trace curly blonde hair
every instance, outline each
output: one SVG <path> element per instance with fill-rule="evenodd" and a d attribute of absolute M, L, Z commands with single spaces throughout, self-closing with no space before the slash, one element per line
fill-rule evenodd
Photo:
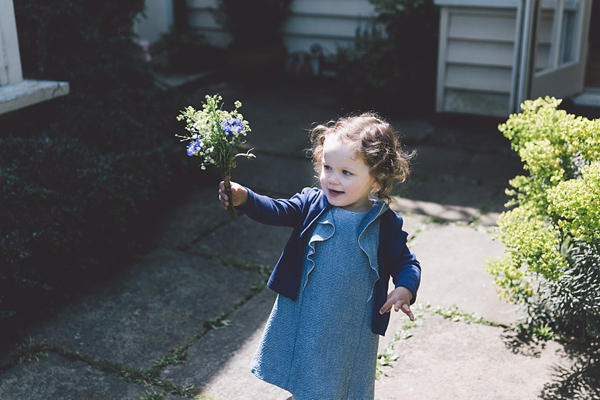
<path fill-rule="evenodd" d="M 384 199 L 389 203 L 391 199 L 390 194 L 396 182 L 401 183 L 405 182 L 410 172 L 410 161 L 415 155 L 415 151 L 408 153 L 402 150 L 400 142 L 392 126 L 375 113 L 364 113 L 359 115 L 351 115 L 340 119 L 315 126 L 310 132 L 312 146 L 311 153 L 315 171 L 320 174 L 322 167 L 323 149 L 326 138 L 335 135 L 344 142 L 354 145 L 356 152 L 371 169 L 370 173 L 379 187 L 371 194 L 377 198 Z"/>

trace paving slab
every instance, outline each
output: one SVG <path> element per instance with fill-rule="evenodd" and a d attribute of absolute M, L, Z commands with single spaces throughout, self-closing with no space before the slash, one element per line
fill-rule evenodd
<path fill-rule="evenodd" d="M 416 144 L 424 141 L 428 137 L 434 133 L 436 129 L 435 124 L 430 120 L 418 118 L 403 117 L 405 118 L 392 118 L 387 121 L 394 127 L 394 129 L 397 133 L 401 143 L 406 148 L 411 148 Z"/>
<path fill-rule="evenodd" d="M 411 330 L 412 337 L 397 344 L 395 350 L 399 357 L 393 368 L 385 368 L 386 375 L 376 382 L 376 400 L 410 399 L 415 400 L 450 399 L 473 400 L 528 400 L 542 398 L 541 394 L 547 383 L 554 381 L 553 370 L 558 366 L 570 366 L 562 345 L 552 341 L 531 345 L 526 350 L 512 345 L 512 333 L 501 328 L 461 322 L 454 322 L 437 315 L 427 315 L 422 325 Z"/>
<path fill-rule="evenodd" d="M 149 389 L 143 385 L 127 383 L 115 374 L 109 374 L 80 361 L 71 361 L 56 354 L 50 353 L 46 356 L 42 356 L 39 361 L 24 362 L 12 368 L 0 376 L 0 400 L 48 400 L 52 399 L 69 400 L 106 400 L 110 399 L 137 400 Z"/>
<path fill-rule="evenodd" d="M 230 315 L 231 326 L 217 331 L 211 331 L 189 349 L 186 363 L 174 367 L 164 372 L 163 377 L 179 384 L 193 384 L 203 389 L 202 393 L 215 400 L 231 400 L 240 399 L 249 400 L 286 399 L 290 396 L 283 390 L 258 379 L 251 374 L 249 367 L 250 362 L 258 346 L 265 325 L 276 297 L 275 293 L 269 289 L 265 289 L 242 307 Z"/>
<path fill-rule="evenodd" d="M 411 249 L 420 261 L 422 269 L 422 279 L 417 301 L 423 304 L 428 303 L 434 306 L 449 307 L 456 305 L 463 311 L 476 314 L 494 322 L 505 324 L 515 323 L 521 317 L 517 308 L 498 298 L 496 288 L 493 283 L 493 277 L 485 271 L 486 263 L 489 258 L 498 257 L 504 253 L 504 247 L 501 242 L 493 240 L 493 235 L 482 230 L 460 225 L 431 223 L 425 230 L 421 231 L 411 245 Z"/>
<path fill-rule="evenodd" d="M 475 154 L 479 153 L 486 154 L 496 154 L 515 155 L 510 146 L 510 142 L 502 134 L 498 129 L 498 124 L 502 122 L 498 119 L 492 118 L 480 118 L 471 116 L 447 115 L 439 115 L 439 114 L 426 119 L 434 124 L 434 131 L 421 142 L 424 145 L 448 149 L 460 149 Z"/>
<path fill-rule="evenodd" d="M 188 343 L 195 334 L 202 331 L 204 320 L 215 318 L 243 299 L 251 286 L 261 282 L 263 278 L 256 272 L 219 264 L 195 255 L 163 249 L 158 249 L 146 255 L 138 264 L 129 268 L 84 297 L 60 310 L 55 317 L 32 330 L 31 337 L 36 340 L 117 362 L 136 368 L 150 368 L 153 363 L 170 350 Z"/>
<path fill-rule="evenodd" d="M 481 226 L 493 227 L 496 225 L 499 213 L 490 212 L 482 215 L 479 209 L 472 207 L 445 204 L 441 204 L 434 202 L 416 200 L 394 196 L 395 203 L 391 208 L 403 215 L 409 213 L 409 214 L 420 215 L 426 218 L 441 220 L 458 223 L 470 223 L 474 221 Z"/>
<path fill-rule="evenodd" d="M 260 265 L 273 268 L 286 244 L 292 230 L 292 228 L 264 225 L 254 221 L 242 214 L 235 220 L 213 231 L 189 249 L 190 253 L 216 255 L 224 257 L 232 257 L 252 265 Z"/>
<path fill-rule="evenodd" d="M 248 136 L 248 142 L 251 147 L 273 152 L 298 154 L 308 147 L 309 139 L 309 132 L 313 123 L 322 123 L 336 118 L 344 112 L 338 102 L 324 92 L 314 88 L 306 88 L 292 87 L 285 84 L 265 90 L 240 87 L 232 93 L 223 94 L 225 101 L 233 102 L 236 98 L 244 104 L 240 110 L 243 114 L 245 119 L 249 121 L 252 131 Z"/>
<path fill-rule="evenodd" d="M 471 153 L 461 149 L 445 148 L 441 148 L 422 145 L 413 146 L 416 151 L 416 155 L 411 161 L 411 178 L 422 180 L 433 179 L 440 178 L 438 179 L 455 180 L 461 178 L 460 174 L 465 172 L 465 167 L 473 156 Z"/>
<path fill-rule="evenodd" d="M 423 181 L 410 185 L 407 185 L 406 192 L 401 192 L 401 196 L 404 198 L 421 202 L 439 204 L 447 209 L 462 210 L 465 218 L 472 218 L 483 209 L 490 207 L 490 202 L 499 204 L 494 204 L 495 208 L 500 207 L 506 202 L 501 200 L 494 200 L 501 194 L 504 189 L 498 188 L 494 190 L 481 184 L 471 183 L 467 182 L 462 178 L 451 178 L 445 181 L 443 177 L 438 179 Z M 470 221 L 465 219 L 466 222 Z"/>
<path fill-rule="evenodd" d="M 466 151 L 454 149 L 446 149 L 422 146 L 418 148 L 418 155 L 412 165 L 413 171 L 408 181 L 399 191 L 400 197 L 425 202 L 435 203 L 448 207 L 466 207 L 474 210 L 492 211 L 499 212 L 504 210 L 504 205 L 508 199 L 505 193 L 509 180 L 521 172 L 521 168 L 514 158 L 508 156 L 496 154 L 485 154 L 475 155 Z"/>
<path fill-rule="evenodd" d="M 227 222 L 229 218 L 227 213 L 223 210 L 218 200 L 217 189 L 217 183 L 211 187 L 194 187 L 188 191 L 180 201 L 161 216 L 155 228 L 156 233 L 153 241 L 153 245 L 165 247 L 172 249 L 180 249 L 188 247 L 200 237 L 204 235 Z"/>

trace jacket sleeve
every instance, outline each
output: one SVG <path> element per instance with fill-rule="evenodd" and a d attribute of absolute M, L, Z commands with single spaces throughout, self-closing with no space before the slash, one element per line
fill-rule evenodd
<path fill-rule="evenodd" d="M 407 240 L 408 234 L 402 230 L 402 226 L 403 222 L 401 217 L 397 216 L 397 221 L 393 227 L 395 235 L 393 235 L 393 242 L 388 250 L 391 256 L 388 260 L 390 267 L 390 273 L 395 286 L 396 287 L 402 286 L 407 288 L 414 294 L 410 304 L 416 302 L 417 292 L 420 285 L 421 275 L 421 266 L 415 255 L 409 249 L 407 245 Z"/>
<path fill-rule="evenodd" d="M 294 227 L 301 221 L 307 199 L 310 194 L 311 189 L 306 188 L 289 199 L 274 199 L 268 196 L 258 194 L 247 188 L 248 192 L 248 198 L 245 204 L 237 209 L 241 211 L 257 222 L 270 225 L 281 226 Z"/>
<path fill-rule="evenodd" d="M 417 292 L 420 285 L 421 275 L 421 269 L 420 264 L 413 253 L 408 248 L 405 243 L 403 247 L 400 257 L 397 259 L 392 271 L 392 277 L 395 287 L 403 286 L 409 289 L 414 294 L 410 304 L 416 302 Z"/>

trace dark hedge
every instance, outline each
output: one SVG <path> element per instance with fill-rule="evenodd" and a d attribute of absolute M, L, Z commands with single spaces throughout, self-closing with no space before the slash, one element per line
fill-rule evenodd
<path fill-rule="evenodd" d="M 172 91 L 166 92 L 157 88 L 149 65 L 141 59 L 133 30 L 134 18 L 143 11 L 144 1 L 94 0 L 21 0 L 14 3 L 23 69 L 26 78 L 69 81 L 70 95 L 0 117 L 0 335 L 9 334 L 23 321 L 44 313 L 90 284 L 127 264 L 133 254 L 140 251 L 146 226 L 156 208 L 168 204 L 164 193 L 177 193 L 177 180 L 190 165 L 173 134 L 178 128 L 175 117 L 191 100 Z"/>

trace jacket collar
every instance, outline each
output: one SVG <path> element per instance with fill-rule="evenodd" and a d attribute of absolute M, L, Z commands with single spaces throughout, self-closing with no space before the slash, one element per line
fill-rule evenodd
<path fill-rule="evenodd" d="M 308 230 L 321 215 L 333 207 L 328 201 L 324 193 L 320 190 L 317 198 L 314 202 L 310 203 L 309 209 L 305 221 L 309 223 L 305 223 L 301 232 L 301 237 L 303 237 Z"/>
<path fill-rule="evenodd" d="M 322 190 L 319 190 L 316 201 L 310 203 L 309 209 L 307 215 L 305 219 L 305 224 L 302 229 L 300 237 L 303 237 L 309 229 L 322 214 L 326 212 L 333 207 L 328 201 Z M 393 217 L 391 216 L 396 214 L 384 203 L 379 212 L 377 216 L 378 217 L 385 215 L 389 215 L 388 218 Z"/>

